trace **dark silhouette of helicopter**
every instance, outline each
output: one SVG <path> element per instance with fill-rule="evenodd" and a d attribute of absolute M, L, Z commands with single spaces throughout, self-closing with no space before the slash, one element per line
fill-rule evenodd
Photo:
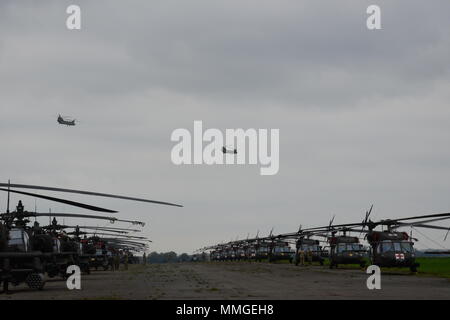
<path fill-rule="evenodd" d="M 295 256 L 297 262 L 299 250 L 306 251 L 319 263 L 323 264 L 324 257 L 328 257 L 330 261 L 330 268 L 338 267 L 339 265 L 354 264 L 364 267 L 369 259 L 371 264 L 381 267 L 408 267 L 412 272 L 416 272 L 419 265 L 415 260 L 414 241 L 418 241 L 405 232 L 401 232 L 396 229 L 404 227 L 427 228 L 441 230 L 449 232 L 450 228 L 436 225 L 430 225 L 429 223 L 450 219 L 450 213 L 442 213 L 376 221 L 375 222 L 369 219 L 373 206 L 366 213 L 365 219 L 360 223 L 333 224 L 334 217 L 327 226 L 315 227 L 304 229 L 300 227 L 297 232 L 281 234 L 274 237 L 271 233 L 268 237 L 238 240 L 223 244 L 203 248 L 202 251 L 213 250 L 210 257 L 214 260 L 227 260 L 227 248 L 242 248 L 247 250 L 247 258 L 259 261 L 266 258 L 270 261 L 275 261 L 277 257 L 274 248 L 279 247 L 289 248 L 289 240 L 295 240 L 297 251 Z M 330 249 L 327 255 L 320 245 L 321 241 L 312 237 L 326 238 Z M 367 240 L 370 249 L 366 248 L 360 240 Z M 374 230 L 380 226 L 382 230 Z M 365 234 L 364 238 L 360 238 L 361 234 Z M 351 233 L 359 234 L 352 237 Z"/>
<path fill-rule="evenodd" d="M 237 154 L 237 149 L 231 147 L 225 146 L 222 147 L 222 152 L 225 154 L 229 153 L 230 154 Z"/>
<path fill-rule="evenodd" d="M 63 125 L 70 126 L 75 126 L 76 124 L 76 119 L 72 119 L 65 117 L 64 117 L 59 114 L 57 120 L 58 123 Z"/>
<path fill-rule="evenodd" d="M 88 191 L 29 185 L 15 184 L 7 183 L 0 183 L 0 190 L 8 193 L 6 213 L 0 214 L 0 281 L 3 285 L 3 291 L 8 292 L 9 284 L 17 285 L 24 282 L 32 289 L 43 289 L 45 283 L 44 276 L 45 272 L 50 276 L 61 275 L 65 276 L 65 268 L 69 265 L 86 263 L 79 260 L 86 251 L 78 237 L 71 238 L 61 233 L 61 229 L 55 218 L 49 227 L 40 227 L 37 222 L 32 226 L 28 226 L 29 218 L 48 215 L 73 217 L 100 218 L 116 222 L 126 222 L 143 225 L 140 221 L 122 220 L 110 217 L 92 216 L 77 214 L 45 214 L 25 211 L 21 200 L 14 211 L 10 212 L 9 208 L 10 198 L 10 193 L 14 193 L 44 199 L 98 212 L 117 212 L 112 210 L 64 199 L 27 192 L 20 191 L 16 189 L 33 189 L 90 195 L 123 199 L 181 207 L 181 205 L 165 202 Z M 133 243 L 112 238 L 113 243 L 128 248 L 140 248 L 146 244 Z M 112 232 L 121 230 L 103 228 L 104 231 Z"/>

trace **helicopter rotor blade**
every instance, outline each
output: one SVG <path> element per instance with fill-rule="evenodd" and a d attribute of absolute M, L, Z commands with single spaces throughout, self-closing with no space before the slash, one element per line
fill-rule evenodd
<path fill-rule="evenodd" d="M 450 217 L 441 217 L 443 218 L 439 218 L 424 220 L 408 223 L 399 223 L 400 226 L 414 226 L 423 224 L 433 222 L 441 221 L 450 219 Z"/>
<path fill-rule="evenodd" d="M 126 239 L 130 239 L 141 240 L 147 241 L 148 239 L 144 237 L 134 236 L 125 235 L 121 234 L 101 233 L 97 233 L 86 231 L 81 231 L 77 234 L 96 235 L 101 235 L 117 237 L 122 237 Z M 66 233 L 69 235 L 76 235 L 77 233 L 76 231 Z"/>
<path fill-rule="evenodd" d="M 136 232 L 141 232 L 141 230 L 135 229 L 124 228 L 110 227 L 104 226 L 106 227 L 92 226 L 84 226 L 82 227 L 88 228 L 102 230 L 115 230 L 119 231 Z"/>
<path fill-rule="evenodd" d="M 450 217 L 450 213 L 437 213 L 439 214 L 434 214 L 418 216 L 409 217 L 396 219 L 392 219 L 382 220 L 380 222 L 376 222 L 379 224 L 386 223 L 394 223 L 398 221 L 403 221 L 420 219 L 431 218 L 446 217 Z"/>
<path fill-rule="evenodd" d="M 94 206 L 82 203 L 64 199 L 47 196 L 38 194 L 19 191 L 10 189 L 6 189 L 0 188 L 0 191 L 2 191 L 20 194 L 33 197 L 61 203 L 93 211 L 102 212 L 113 213 L 117 213 L 117 211 L 112 210 Z"/>
<path fill-rule="evenodd" d="M 428 225 L 424 224 L 426 225 L 417 224 L 415 225 L 414 226 L 414 227 L 427 228 L 439 230 L 443 230 L 448 231 L 449 229 L 450 228 L 440 226 Z M 404 225 L 399 225 L 402 226 Z"/>
<path fill-rule="evenodd" d="M 7 187 L 23 189 L 33 189 L 50 191 L 72 193 L 81 194 L 85 195 L 106 197 L 113 198 L 128 200 L 143 202 L 172 206 L 181 207 L 183 206 L 181 205 L 167 202 L 151 200 L 147 199 L 131 197 L 119 195 L 103 193 L 87 191 L 71 189 L 51 187 L 33 185 L 17 184 L 0 183 L 0 187 Z"/>
<path fill-rule="evenodd" d="M 23 216 L 33 217 L 43 217 L 47 216 L 52 217 L 58 217 L 79 218 L 96 219 L 103 220 L 107 220 L 111 222 L 112 223 L 119 222 L 130 223 L 134 225 L 138 225 L 145 226 L 145 223 L 140 221 L 124 220 L 113 217 L 103 216 L 89 215 L 83 214 L 61 213 L 35 213 L 27 212 L 23 214 L 25 215 Z M 6 214 L 2 214 L 0 217 L 4 215 Z M 113 228 L 111 227 L 105 227 L 108 228 Z M 126 229 L 129 230 L 131 229 Z"/>

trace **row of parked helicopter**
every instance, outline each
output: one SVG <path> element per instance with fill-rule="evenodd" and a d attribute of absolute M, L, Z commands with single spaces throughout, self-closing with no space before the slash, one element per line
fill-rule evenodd
<path fill-rule="evenodd" d="M 381 267 L 408 267 L 412 272 L 416 272 L 419 266 L 416 260 L 416 254 L 414 248 L 414 241 L 418 241 L 412 235 L 398 229 L 409 227 L 442 230 L 446 232 L 445 241 L 450 230 L 448 227 L 432 224 L 436 222 L 450 219 L 450 213 L 444 213 L 374 221 L 370 220 L 370 216 L 373 206 L 366 213 L 364 220 L 358 223 L 338 224 L 333 224 L 334 216 L 328 225 L 320 227 L 304 228 L 300 227 L 296 232 L 274 235 L 270 232 L 268 236 L 243 239 L 201 248 L 198 260 L 207 257 L 205 253 L 209 251 L 209 260 L 214 261 L 235 261 L 240 260 L 267 261 L 288 260 L 297 264 L 307 262 L 317 262 L 324 266 L 325 259 L 329 259 L 329 268 L 336 268 L 340 265 L 350 265 L 355 264 L 365 268 L 367 263 Z M 363 241 L 367 241 L 368 247 L 364 246 Z"/>
<path fill-rule="evenodd" d="M 31 185 L 0 183 L 0 191 L 7 192 L 7 209 L 5 213 L 0 214 L 0 282 L 3 288 L 3 292 L 8 292 L 10 283 L 15 286 L 25 282 L 31 289 L 43 290 L 46 277 L 58 277 L 65 278 L 69 276 L 66 272 L 68 267 L 72 265 L 78 266 L 83 273 L 89 274 L 91 270 L 100 268 L 107 270 L 116 266 L 119 261 L 130 263 L 136 262 L 133 253 L 144 252 L 148 247 L 149 239 L 134 235 L 140 229 L 131 229 L 131 225 L 145 227 L 142 221 L 124 220 L 109 216 L 84 214 L 80 213 L 42 213 L 26 211 L 21 200 L 14 210 L 10 211 L 10 193 L 49 200 L 84 209 L 105 213 L 115 213 L 116 211 L 56 197 L 21 191 L 19 189 L 35 189 L 56 192 L 63 192 L 122 199 L 182 207 L 177 204 L 96 192 Z M 78 218 L 109 221 L 113 223 L 127 223 L 128 227 L 105 227 L 70 225 L 60 225 L 56 218 Z M 50 217 L 52 223 L 42 227 L 36 220 L 32 225 L 30 219 L 39 217 Z"/>

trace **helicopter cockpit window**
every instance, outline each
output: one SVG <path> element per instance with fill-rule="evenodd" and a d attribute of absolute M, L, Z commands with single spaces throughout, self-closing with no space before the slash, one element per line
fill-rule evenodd
<path fill-rule="evenodd" d="M 380 244 L 381 250 L 383 252 L 390 252 L 394 251 L 393 245 L 391 241 L 385 241 Z"/>
<path fill-rule="evenodd" d="M 278 246 L 274 248 L 274 252 L 280 253 L 289 252 L 289 247 L 279 246 Z"/>
<path fill-rule="evenodd" d="M 338 253 L 342 253 L 346 251 L 347 251 L 346 244 L 339 244 L 337 247 L 337 251 Z"/>
<path fill-rule="evenodd" d="M 381 252 L 406 252 L 410 253 L 414 251 L 410 243 L 405 241 L 406 242 L 396 242 L 388 241 L 384 241 L 380 244 Z"/>
<path fill-rule="evenodd" d="M 28 251 L 29 237 L 27 233 L 20 229 L 12 229 L 9 233 L 9 238 L 8 245 L 16 250 L 26 252 Z"/>
<path fill-rule="evenodd" d="M 304 251 L 318 251 L 317 247 L 319 246 L 313 245 L 302 245 L 301 249 Z"/>
<path fill-rule="evenodd" d="M 337 246 L 337 252 L 340 253 L 351 251 L 364 251 L 364 247 L 360 244 L 344 244 L 342 243 Z"/>
<path fill-rule="evenodd" d="M 412 253 L 413 252 L 413 248 L 411 244 L 412 243 L 406 242 L 402 242 L 400 243 L 402 250 L 402 252 Z"/>
<path fill-rule="evenodd" d="M 53 251 L 57 253 L 60 253 L 60 241 L 58 239 L 54 239 L 53 242 Z"/>
<path fill-rule="evenodd" d="M 365 251 L 363 245 L 361 244 L 352 244 L 348 246 L 351 246 L 352 249 L 350 250 L 355 251 Z"/>

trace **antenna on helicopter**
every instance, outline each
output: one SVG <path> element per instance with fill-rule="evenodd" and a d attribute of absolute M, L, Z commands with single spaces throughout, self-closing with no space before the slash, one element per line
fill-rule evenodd
<path fill-rule="evenodd" d="M 8 180 L 8 188 L 7 203 L 7 213 L 10 213 L 10 180 Z"/>
<path fill-rule="evenodd" d="M 369 217 L 372 212 L 373 208 L 374 205 L 372 204 L 369 210 L 370 211 L 366 211 L 365 218 L 362 222 L 362 229 L 360 235 L 361 235 L 367 225 L 367 224 L 370 220 Z M 370 229 L 370 226 L 369 227 Z"/>
<path fill-rule="evenodd" d="M 444 240 L 445 242 L 450 232 L 450 226 L 444 238 Z"/>

